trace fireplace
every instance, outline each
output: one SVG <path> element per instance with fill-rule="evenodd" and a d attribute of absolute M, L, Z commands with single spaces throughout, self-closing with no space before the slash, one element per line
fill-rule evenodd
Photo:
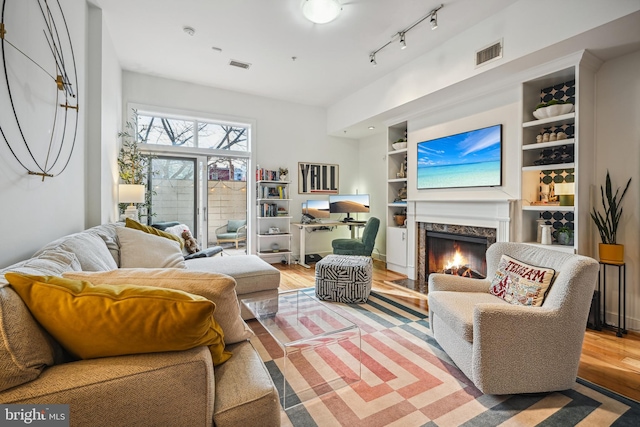
<path fill-rule="evenodd" d="M 418 223 L 418 261 L 417 270 L 419 282 L 426 282 L 429 274 L 434 272 L 441 273 L 456 274 L 462 276 L 477 278 L 483 278 L 487 275 L 486 258 L 485 254 L 488 247 L 496 241 L 496 229 L 492 228 L 463 226 L 446 224 L 428 223 Z"/>

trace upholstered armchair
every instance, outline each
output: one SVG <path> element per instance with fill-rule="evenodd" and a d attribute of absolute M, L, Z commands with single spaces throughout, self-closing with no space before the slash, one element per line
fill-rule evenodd
<path fill-rule="evenodd" d="M 469 379 L 484 393 L 491 394 L 535 393 L 570 389 L 575 383 L 590 306 L 598 275 L 598 262 L 591 258 L 518 243 L 495 243 L 486 251 L 488 278 L 482 280 L 442 274 L 429 275 L 428 292 L 430 327 L 435 338 L 442 348 Z M 515 305 L 489 292 L 493 278 L 503 254 L 527 264 L 555 269 L 555 277 L 541 306 L 529 306 Z M 522 294 L 525 300 L 530 292 Z"/>
<path fill-rule="evenodd" d="M 240 242 L 246 241 L 246 220 L 229 220 L 227 224 L 220 227 L 216 228 L 215 232 L 218 244 L 226 242 L 234 242 L 237 250 Z"/>
<path fill-rule="evenodd" d="M 375 243 L 376 238 L 380 223 L 379 219 L 374 217 L 370 217 L 365 226 L 361 238 L 357 239 L 335 239 L 332 241 L 333 253 L 341 255 L 350 255 L 371 256 Z"/>

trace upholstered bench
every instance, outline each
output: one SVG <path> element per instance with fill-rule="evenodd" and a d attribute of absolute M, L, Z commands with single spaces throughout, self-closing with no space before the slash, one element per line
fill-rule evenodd
<path fill-rule="evenodd" d="M 370 257 L 360 256 L 338 255 L 333 254 L 327 256 L 316 264 L 315 277 L 316 296 L 321 300 L 348 303 L 365 303 L 369 297 L 372 285 L 372 260 Z"/>

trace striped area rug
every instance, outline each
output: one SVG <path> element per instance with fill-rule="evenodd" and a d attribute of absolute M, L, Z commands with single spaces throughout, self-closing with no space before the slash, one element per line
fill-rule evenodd
<path fill-rule="evenodd" d="M 574 426 L 640 426 L 640 404 L 579 379 L 572 389 L 560 392 L 537 394 L 497 396 L 483 394 L 467 379 L 442 350 L 429 333 L 428 313 L 404 306 L 401 302 L 373 291 L 366 304 L 352 305 L 332 303 L 331 308 L 358 325 L 361 330 L 361 381 L 304 402 L 282 412 L 282 426 L 301 426 L 364 426 L 368 427 L 383 426 Z M 248 323 L 257 335 L 251 340 L 260 353 L 282 395 L 282 380 L 283 360 L 282 353 L 273 340 L 257 321 L 253 320 Z M 335 363 L 336 357 L 323 351 L 313 362 L 294 360 L 287 376 L 297 380 L 327 375 L 333 367 L 344 365 Z M 351 357 L 352 353 L 342 351 L 340 357 Z"/>

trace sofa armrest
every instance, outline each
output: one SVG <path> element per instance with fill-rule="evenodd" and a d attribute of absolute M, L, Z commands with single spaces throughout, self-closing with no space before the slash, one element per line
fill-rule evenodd
<path fill-rule="evenodd" d="M 214 391 L 214 374 L 211 356 L 207 346 L 203 346 L 184 351 L 111 357 L 78 361 L 54 366 L 47 369 L 35 380 L 0 393 L 0 402 L 13 404 L 28 403 L 69 404 L 72 425 L 110 426 L 127 425 L 174 425 L 211 426 L 213 421 Z"/>
<path fill-rule="evenodd" d="M 429 275 L 428 284 L 428 291 L 446 291 L 469 292 L 481 292 L 488 293 L 490 286 L 490 281 L 486 279 L 477 279 L 447 274 L 433 273 Z"/>

